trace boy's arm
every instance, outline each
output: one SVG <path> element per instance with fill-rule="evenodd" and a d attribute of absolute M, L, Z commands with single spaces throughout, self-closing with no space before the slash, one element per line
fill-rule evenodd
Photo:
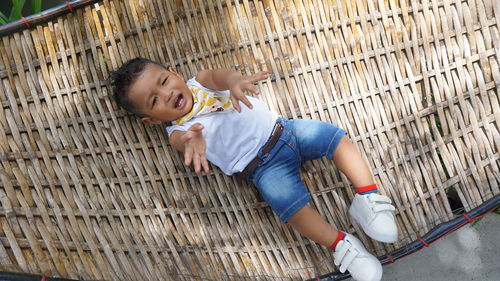
<path fill-rule="evenodd" d="M 260 81 L 267 79 L 269 75 L 269 71 L 263 71 L 252 75 L 246 76 L 232 69 L 219 69 L 215 70 L 203 70 L 197 73 L 196 78 L 197 81 L 204 86 L 213 90 L 219 91 L 230 90 L 232 103 L 235 109 L 239 112 L 241 112 L 241 108 L 239 105 L 238 101 L 242 101 L 248 108 L 252 109 L 252 106 L 244 94 L 247 91 L 255 94 L 259 94 L 259 92 L 253 84 Z"/>
<path fill-rule="evenodd" d="M 203 127 L 200 123 L 196 123 L 190 127 L 187 131 L 180 131 L 176 130 L 171 133 L 169 137 L 169 142 L 173 147 L 182 152 L 184 152 L 185 165 L 189 166 L 193 163 L 196 173 L 200 172 L 202 167 L 205 172 L 209 172 L 209 167 L 208 162 L 205 156 L 205 152 L 206 146 L 205 140 L 202 134 Z"/>

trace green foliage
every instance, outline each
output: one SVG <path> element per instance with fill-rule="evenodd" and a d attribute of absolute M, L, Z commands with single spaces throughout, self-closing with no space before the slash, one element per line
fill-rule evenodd
<path fill-rule="evenodd" d="M 2 25 L 8 22 L 8 18 L 1 12 L 0 13 L 0 24 L 2 24 Z"/>
<path fill-rule="evenodd" d="M 8 18 L 4 13 L 0 12 L 0 25 L 2 25 L 19 19 L 23 16 L 22 13 L 23 8 L 25 4 L 26 0 L 11 0 L 12 4 L 12 8 Z M 40 12 L 41 10 L 42 4 L 42 0 L 31 0 L 32 13 L 35 14 Z"/>
<path fill-rule="evenodd" d="M 32 14 L 35 14 L 40 12 L 41 10 L 42 4 L 42 0 L 32 0 L 31 3 L 32 10 Z"/>
<path fill-rule="evenodd" d="M 25 2 L 25 0 L 12 0 L 12 5 L 13 5 L 9 18 L 10 21 L 21 18 L 22 16 L 22 10 L 24 6 Z"/>

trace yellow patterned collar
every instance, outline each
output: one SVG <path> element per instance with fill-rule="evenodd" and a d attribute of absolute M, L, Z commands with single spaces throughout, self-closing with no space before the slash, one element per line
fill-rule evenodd
<path fill-rule="evenodd" d="M 187 114 L 172 122 L 175 125 L 181 125 L 192 118 L 206 115 L 211 113 L 225 111 L 229 111 L 234 110 L 234 108 L 231 101 L 230 96 L 216 96 L 215 93 L 206 91 L 202 89 L 195 87 L 189 87 L 193 97 L 193 106 L 191 111 Z"/>

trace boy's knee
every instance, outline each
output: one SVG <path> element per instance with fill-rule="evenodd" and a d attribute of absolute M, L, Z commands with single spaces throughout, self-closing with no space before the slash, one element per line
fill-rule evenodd
<path fill-rule="evenodd" d="M 307 190 L 304 186 L 300 185 L 286 185 L 286 188 L 283 184 L 281 188 L 278 186 L 274 186 L 265 190 L 260 190 L 263 197 L 273 210 L 280 218 L 281 220 L 286 222 L 288 218 L 310 201 L 310 196 Z"/>
<path fill-rule="evenodd" d="M 291 192 L 291 190 L 286 188 L 279 188 L 275 186 L 275 187 L 264 190 L 262 196 L 263 194 L 264 199 L 271 204 L 285 205 L 289 202 L 294 201 L 296 195 Z"/>

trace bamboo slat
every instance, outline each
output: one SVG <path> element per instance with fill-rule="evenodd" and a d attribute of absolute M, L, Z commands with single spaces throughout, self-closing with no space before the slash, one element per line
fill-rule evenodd
<path fill-rule="evenodd" d="M 116 106 L 112 99 L 108 73 L 126 61 L 140 55 L 173 67 L 188 79 L 201 69 L 232 68 L 247 74 L 269 69 L 272 77 L 260 83 L 261 99 L 284 117 L 323 120 L 342 126 L 365 156 L 383 193 L 390 195 L 396 206 L 401 239 L 394 245 L 382 244 L 368 238 L 346 214 L 354 193 L 348 181 L 328 159 L 308 162 L 301 173 L 313 197 L 313 205 L 334 226 L 358 236 L 372 252 L 380 255 L 410 243 L 436 225 L 455 217 L 448 198 L 456 195 L 458 203 L 467 211 L 499 193 L 500 112 L 498 91 L 500 83 L 500 2 L 487 0 L 365 1 L 178 0 L 174 1 L 133 0 L 105 0 L 35 27 L 0 39 L 0 271 L 16 271 L 95 280 L 301 280 L 336 270 L 330 252 L 281 224 L 253 187 L 242 183 L 212 167 L 209 174 L 198 174 L 183 165 L 182 155 L 169 146 L 162 126 L 146 126 Z"/>

